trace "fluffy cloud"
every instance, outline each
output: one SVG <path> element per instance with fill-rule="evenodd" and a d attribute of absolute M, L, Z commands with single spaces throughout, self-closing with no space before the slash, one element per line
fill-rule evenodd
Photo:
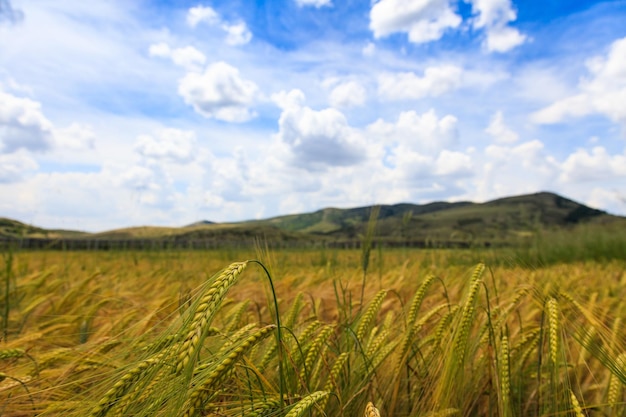
<path fill-rule="evenodd" d="M 196 112 L 206 117 L 232 122 L 245 122 L 256 115 L 248 108 L 253 104 L 258 91 L 256 84 L 240 77 L 238 69 L 224 62 L 217 62 L 207 67 L 203 73 L 190 72 L 180 80 L 178 88 L 179 93 L 187 104 L 192 106 Z"/>
<path fill-rule="evenodd" d="M 498 197 L 514 195 L 552 189 L 554 184 L 557 179 L 560 168 L 558 162 L 547 152 L 543 143 L 537 140 L 532 140 L 515 146 L 489 145 L 484 152 L 485 159 L 481 165 L 482 171 L 477 177 L 476 184 L 476 195 L 483 199 L 489 199 Z"/>
<path fill-rule="evenodd" d="M 183 164 L 193 161 L 197 155 L 196 149 L 196 137 L 195 132 L 170 128 L 160 130 L 156 134 L 156 138 L 149 135 L 142 135 L 138 137 L 135 147 L 135 151 L 142 156 L 146 158 Z"/>
<path fill-rule="evenodd" d="M 579 85 L 579 93 L 562 99 L 532 114 L 531 119 L 534 123 L 545 124 L 558 123 L 570 117 L 580 117 L 596 113 L 604 115 L 613 121 L 626 126 L 626 38 L 622 38 L 613 42 L 606 57 L 597 57 L 586 62 L 591 77 L 582 80 Z"/>
<path fill-rule="evenodd" d="M 446 30 L 455 29 L 461 25 L 463 19 L 455 12 L 451 0 L 380 0 L 372 6 L 370 13 L 370 28 L 373 32 L 375 38 L 383 37 L 394 33 L 403 32 L 408 34 L 409 41 L 416 43 L 424 43 L 438 40 L 443 36 Z M 472 11 L 476 16 L 472 22 L 474 28 L 486 30 L 486 39 L 484 45 L 489 52 L 505 52 L 525 42 L 527 38 L 517 30 L 507 25 L 516 20 L 517 16 L 510 0 L 465 0 L 472 4 Z"/>
<path fill-rule="evenodd" d="M 371 7 L 370 14 L 370 28 L 374 33 L 374 38 L 380 38 L 398 32 L 404 32 L 408 34 L 409 41 L 416 43 L 423 43 L 437 40 L 441 38 L 446 30 L 456 28 L 461 24 L 462 20 L 452 9 L 448 0 L 380 0 Z"/>
<path fill-rule="evenodd" d="M 187 19 L 188 26 L 195 27 L 200 23 L 206 23 L 210 25 L 214 25 L 219 24 L 221 20 L 219 15 L 213 8 L 206 6 L 200 6 L 193 7 L 188 10 Z"/>
<path fill-rule="evenodd" d="M 292 91 L 288 93 L 282 93 L 274 97 L 276 102 L 284 106 L 279 121 L 279 130 L 277 137 L 280 142 L 288 146 L 293 158 L 293 163 L 309 170 L 322 170 L 334 166 L 350 166 L 363 161 L 366 155 L 364 140 L 361 134 L 355 129 L 350 127 L 344 115 L 336 109 L 329 108 L 318 111 L 301 105 L 301 101 L 304 96 L 302 92 Z"/>
<path fill-rule="evenodd" d="M 579 149 L 568 156 L 561 166 L 562 170 L 559 179 L 564 182 L 572 182 L 577 183 L 591 181 L 606 181 L 626 177 L 626 153 L 614 155 L 609 154 L 605 148 L 598 146 L 593 148 L 590 152 L 584 149 Z"/>
<path fill-rule="evenodd" d="M 502 111 L 498 111 L 492 118 L 489 125 L 485 130 L 485 132 L 492 136 L 497 143 L 508 144 L 516 142 L 518 139 L 518 134 L 509 128 L 504 122 Z"/>
<path fill-rule="evenodd" d="M 181 48 L 171 49 L 170 46 L 165 43 L 157 43 L 159 44 L 154 44 L 149 47 L 149 52 L 150 56 L 165 58 L 170 58 L 174 64 L 185 68 L 189 70 L 199 69 L 206 62 L 206 56 L 201 52 L 192 46 L 188 46 Z"/>
<path fill-rule="evenodd" d="M 295 0 L 296 4 L 300 7 L 308 6 L 312 6 L 318 8 L 326 6 L 332 6 L 332 1 L 330 0 Z"/>
<path fill-rule="evenodd" d="M 11 153 L 21 149 L 26 149 L 32 151 L 45 151 L 51 149 L 54 143 L 53 125 L 43 114 L 41 110 L 41 104 L 28 98 L 22 98 L 0 91 L 0 153 Z"/>
<path fill-rule="evenodd" d="M 451 65 L 441 65 L 443 66 L 427 67 L 421 77 L 412 72 L 398 73 L 387 73 L 381 74 L 378 78 L 378 92 L 381 98 L 388 100 L 418 99 L 429 96 L 435 97 L 460 87 L 462 83 L 462 78 L 463 70 L 457 66 Z"/>
<path fill-rule="evenodd" d="M 248 28 L 245 22 L 241 21 L 233 24 L 224 24 L 222 27 L 227 33 L 226 43 L 235 46 L 240 45 L 244 45 L 250 42 L 252 38 L 252 34 Z"/>
<path fill-rule="evenodd" d="M 421 115 L 414 111 L 401 112 L 396 123 L 390 123 L 380 119 L 367 127 L 368 132 L 375 137 L 382 138 L 390 145 L 401 145 L 406 148 L 422 154 L 434 155 L 447 148 L 454 147 L 458 139 L 457 118 L 451 115 L 447 115 L 439 119 L 434 109 L 432 109 Z"/>
<path fill-rule="evenodd" d="M 245 22 L 241 21 L 235 22 L 235 23 L 224 21 L 220 16 L 213 8 L 206 6 L 197 6 L 189 9 L 187 15 L 187 22 L 193 29 L 201 23 L 205 23 L 210 26 L 218 26 L 227 33 L 226 42 L 227 44 L 235 46 L 247 44 L 251 41 L 252 35 Z"/>
<path fill-rule="evenodd" d="M 41 111 L 41 103 L 28 98 L 19 97 L 0 91 L 0 153 L 13 153 L 21 149 L 33 152 L 45 152 L 57 148 L 73 150 L 81 150 L 94 148 L 95 135 L 91 127 L 75 123 L 65 128 L 56 128 L 53 124 Z"/>
<path fill-rule="evenodd" d="M 362 85 L 355 81 L 349 81 L 338 85 L 334 88 L 330 94 L 329 99 L 331 106 L 336 107 L 345 107 L 343 108 L 362 106 L 366 100 L 366 90 Z"/>
<path fill-rule="evenodd" d="M 513 7 L 510 0 L 471 0 L 473 12 L 478 15 L 473 21 L 473 27 L 486 30 L 486 39 L 484 45 L 489 52 L 506 52 L 525 42 L 527 38 L 517 30 L 508 26 L 509 23 L 515 21 L 517 17 L 517 13 Z"/>

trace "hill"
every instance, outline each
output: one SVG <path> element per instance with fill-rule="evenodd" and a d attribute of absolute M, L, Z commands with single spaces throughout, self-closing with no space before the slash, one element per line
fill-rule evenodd
<path fill-rule="evenodd" d="M 553 193 L 542 192 L 534 194 L 517 196 L 499 199 L 484 203 L 459 202 L 455 203 L 437 202 L 421 205 L 410 204 L 382 205 L 378 217 L 377 236 L 389 240 L 428 240 L 443 241 L 458 240 L 465 241 L 484 240 L 500 242 L 527 236 L 538 230 L 566 228 L 583 223 L 611 222 L 620 218 L 589 207 Z M 332 237 L 338 239 L 353 239 L 364 233 L 372 208 L 372 206 L 348 209 L 327 208 L 311 213 L 277 217 L 249 223 L 270 224 L 285 230 Z"/>
<path fill-rule="evenodd" d="M 539 231 L 562 230 L 583 224 L 596 225 L 617 222 L 626 223 L 626 219 L 584 205 L 553 193 L 540 193 L 503 198 L 483 203 L 461 202 L 435 202 L 421 205 L 406 203 L 379 206 L 376 235 L 379 240 L 394 245 L 427 245 L 509 244 L 519 242 L 535 235 Z M 194 247 L 199 242 L 204 242 L 206 248 L 223 244 L 249 242 L 258 237 L 269 242 L 289 244 L 314 244 L 318 242 L 358 242 L 366 229 L 373 206 L 346 209 L 326 208 L 310 213 L 296 214 L 265 219 L 222 224 L 202 221 L 182 227 L 157 227 L 145 226 L 113 230 L 94 234 L 59 230 L 47 230 L 8 219 L 0 219 L 0 238 L 38 240 L 36 244 L 49 240 L 63 240 L 96 242 L 96 246 L 108 242 L 116 242 L 114 247 L 132 247 L 136 242 L 157 241 L 166 246 Z"/>

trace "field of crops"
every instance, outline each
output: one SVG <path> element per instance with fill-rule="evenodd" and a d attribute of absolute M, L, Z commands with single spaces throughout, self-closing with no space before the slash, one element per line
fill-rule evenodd
<path fill-rule="evenodd" d="M 533 268 L 516 266 L 515 258 L 481 263 L 474 252 L 397 249 L 367 252 L 322 250 L 271 252 L 37 252 L 5 253 L 0 261 L 0 416 L 291 416 L 625 416 L 626 342 L 624 330 L 626 287 L 626 261 L 559 263 Z"/>

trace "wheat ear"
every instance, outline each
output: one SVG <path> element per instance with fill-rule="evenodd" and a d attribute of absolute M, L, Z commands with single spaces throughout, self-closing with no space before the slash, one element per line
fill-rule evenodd
<path fill-rule="evenodd" d="M 368 402 L 366 406 L 365 411 L 364 417 L 381 417 L 379 410 L 374 405 L 372 402 Z"/>
<path fill-rule="evenodd" d="M 246 352 L 259 342 L 269 335 L 277 327 L 274 325 L 269 325 L 260 329 L 249 337 L 226 357 L 189 396 L 184 414 L 185 417 L 196 415 L 197 411 L 201 408 L 203 404 L 212 394 L 212 390 L 215 386 L 230 370 L 234 363 L 241 359 Z"/>
<path fill-rule="evenodd" d="M 238 277 L 246 266 L 248 261 L 233 263 L 220 274 L 211 286 L 202 297 L 196 309 L 187 335 L 181 346 L 176 367 L 176 373 L 179 374 L 184 370 L 192 367 L 199 347 L 206 336 L 211 321 L 228 289 L 235 283 Z"/>
<path fill-rule="evenodd" d="M 8 359 L 19 358 L 23 357 L 25 354 L 25 350 L 20 348 L 12 348 L 10 349 L 6 349 L 0 350 L 0 360 L 4 360 Z"/>
<path fill-rule="evenodd" d="M 137 383 L 146 371 L 154 365 L 160 362 L 162 355 L 158 355 L 141 362 L 134 368 L 122 376 L 120 380 L 116 382 L 114 386 L 107 392 L 91 412 L 89 417 L 101 417 L 107 414 L 110 409 Z"/>
<path fill-rule="evenodd" d="M 455 338 L 454 349 L 454 353 L 459 364 L 462 364 L 464 357 L 471 324 L 475 311 L 475 304 L 479 288 L 482 282 L 481 278 L 485 268 L 485 264 L 479 263 L 472 274 L 468 295 L 462 310 L 461 321 L 458 332 Z"/>
<path fill-rule="evenodd" d="M 362 344 L 365 333 L 374 319 L 378 313 L 382 305 L 383 300 L 387 293 L 387 290 L 380 290 L 376 295 L 368 307 L 361 319 L 358 326 L 357 331 L 357 338 Z"/>
<path fill-rule="evenodd" d="M 320 400 L 329 395 L 329 391 L 318 391 L 308 395 L 298 402 L 284 417 L 300 417 L 312 406 Z"/>
<path fill-rule="evenodd" d="M 558 356 L 558 349 L 559 313 L 558 304 L 556 300 L 552 297 L 548 299 L 546 305 L 548 314 L 549 330 L 549 342 L 550 358 L 553 364 L 556 365 Z"/>

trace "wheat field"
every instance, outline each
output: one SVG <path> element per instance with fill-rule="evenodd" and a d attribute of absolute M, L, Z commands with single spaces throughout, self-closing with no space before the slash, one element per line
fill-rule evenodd
<path fill-rule="evenodd" d="M 25 252 L 4 255 L 1 275 L 0 416 L 416 416 L 620 416 L 625 414 L 626 348 L 623 326 L 625 315 L 626 265 L 623 261 L 566 263 L 536 268 L 515 266 L 515 259 L 495 265 L 478 261 L 460 251 L 390 250 L 374 252 L 311 250 L 270 252 L 256 251 L 166 252 Z"/>

